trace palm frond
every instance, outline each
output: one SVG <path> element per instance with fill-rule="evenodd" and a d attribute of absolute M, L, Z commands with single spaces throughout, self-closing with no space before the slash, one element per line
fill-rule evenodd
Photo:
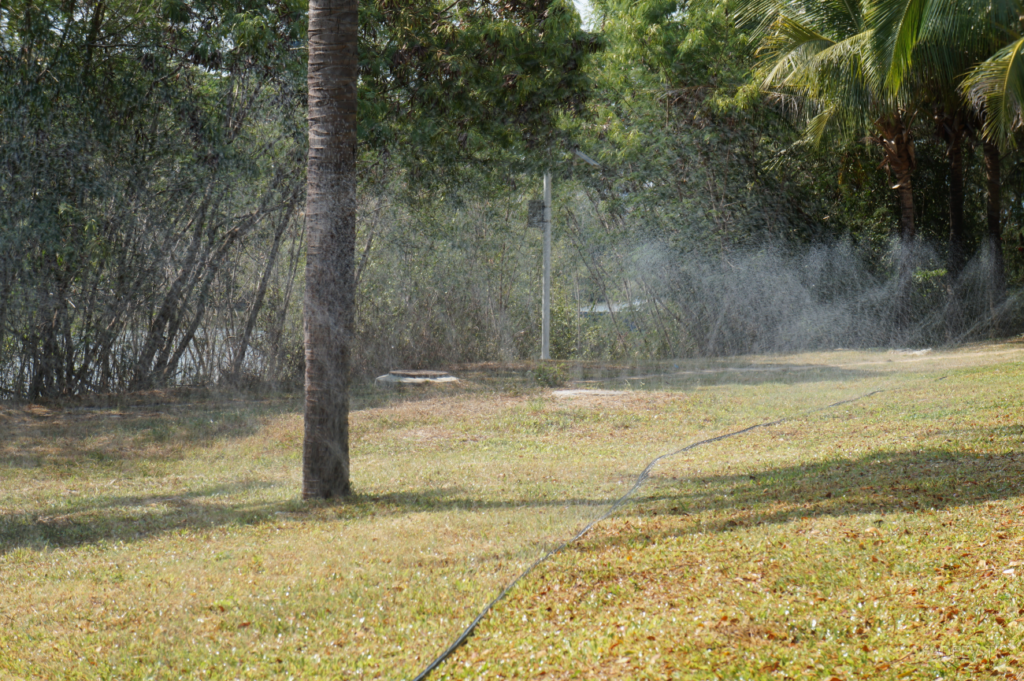
<path fill-rule="evenodd" d="M 864 19 L 862 9 L 863 2 L 859 0 L 818 0 L 817 2 L 805 3 L 802 12 L 808 22 L 821 27 L 834 37 L 851 35 L 861 32 L 864 28 Z"/>
<path fill-rule="evenodd" d="M 808 121 L 804 131 L 802 142 L 816 146 L 820 146 L 821 143 L 834 120 L 839 117 L 839 107 L 829 107 L 816 115 Z"/>
<path fill-rule="evenodd" d="M 1021 126 L 1022 112 L 1024 105 L 1024 39 L 1018 39 L 1001 49 L 989 58 L 972 69 L 961 85 L 961 90 L 972 106 L 985 114 L 983 133 L 985 138 L 997 144 L 1004 149 L 1014 146 L 1013 132 Z"/>
<path fill-rule="evenodd" d="M 818 147 L 826 143 L 846 144 L 860 139 L 867 122 L 860 110 L 852 109 L 839 105 L 830 105 L 822 109 L 807 122 L 804 132 L 799 143 Z"/>
<path fill-rule="evenodd" d="M 809 57 L 834 44 L 832 40 L 818 32 L 811 26 L 791 17 L 783 15 L 776 17 L 770 33 L 762 39 L 762 47 L 759 51 L 761 58 L 761 65 L 757 71 L 763 88 L 786 82 L 794 72 L 799 70 Z"/>
<path fill-rule="evenodd" d="M 870 0 L 866 13 L 866 21 L 874 29 L 872 55 L 877 62 L 879 71 L 885 74 L 882 86 L 891 92 L 897 91 L 901 86 L 912 65 L 914 50 L 920 39 L 925 23 L 925 19 L 935 0 Z"/>
<path fill-rule="evenodd" d="M 915 80 L 915 86 L 936 92 L 954 93 L 958 82 L 973 65 L 989 56 L 1008 41 L 1020 22 L 1020 0 L 868 0 L 867 21 L 875 32 L 872 56 L 877 62 L 877 68 L 886 73 L 884 85 L 891 93 Z"/>
<path fill-rule="evenodd" d="M 785 0 L 737 0 L 730 8 L 738 26 L 753 27 L 752 34 L 755 39 L 760 39 L 767 35 L 772 25 L 778 17 L 785 5 Z M 712 7 L 720 0 L 695 0 L 698 7 Z"/>
<path fill-rule="evenodd" d="M 899 86 L 890 92 L 883 86 L 886 75 L 871 56 L 876 37 L 861 11 L 866 5 L 865 0 L 775 0 L 775 18 L 761 40 L 760 63 L 756 71 L 763 89 L 777 94 L 800 98 L 811 105 L 803 143 L 818 144 L 825 136 L 842 138 L 847 141 L 861 138 L 870 120 L 907 107 L 910 98 L 907 91 Z"/>

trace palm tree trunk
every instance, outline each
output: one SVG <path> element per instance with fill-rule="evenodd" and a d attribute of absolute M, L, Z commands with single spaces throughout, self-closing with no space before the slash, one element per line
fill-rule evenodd
<path fill-rule="evenodd" d="M 900 206 L 900 226 L 901 230 L 900 235 L 904 245 L 910 244 L 915 238 L 916 234 L 914 201 L 911 184 L 909 178 L 906 181 L 901 183 L 898 189 L 898 194 Z"/>
<path fill-rule="evenodd" d="M 916 165 L 915 151 L 910 126 L 913 116 L 902 111 L 876 119 L 874 124 L 879 135 L 867 138 L 882 149 L 884 157 L 882 165 L 895 175 L 900 208 L 900 239 L 893 310 L 894 316 L 893 342 L 902 342 L 911 321 L 912 276 L 914 267 L 914 243 L 916 235 L 915 214 L 912 186 L 912 178 Z"/>
<path fill-rule="evenodd" d="M 963 128 L 955 126 L 955 122 L 949 133 L 949 218 L 950 226 L 947 259 L 947 272 L 952 280 L 962 272 L 966 259 L 966 232 L 964 220 L 964 175 L 962 146 Z"/>
<path fill-rule="evenodd" d="M 996 310 L 1005 299 L 1005 280 L 1001 233 L 1001 162 L 999 148 L 987 140 L 984 144 L 984 156 L 987 186 L 987 247 L 990 306 L 994 316 Z"/>
<path fill-rule="evenodd" d="M 949 340 L 953 341 L 961 331 L 962 314 L 961 299 L 961 291 L 958 281 L 967 261 L 966 230 L 964 218 L 964 175 L 963 140 L 966 130 L 962 114 L 958 113 L 951 116 L 947 114 L 937 118 L 939 126 L 938 134 L 948 144 L 947 153 L 949 160 L 949 232 L 946 262 L 946 283 L 947 295 L 944 313 L 946 334 Z"/>
<path fill-rule="evenodd" d="M 883 161 L 880 165 L 896 176 L 897 184 L 892 188 L 897 190 L 900 204 L 900 233 L 901 241 L 906 244 L 914 240 L 916 234 L 913 196 L 912 191 L 912 177 L 916 167 L 916 158 L 910 124 L 913 116 L 901 111 L 887 116 L 880 117 L 873 122 L 878 134 L 867 138 L 871 142 L 880 147 L 883 153 Z"/>
<path fill-rule="evenodd" d="M 904 336 L 910 327 L 913 315 L 912 308 L 913 287 L 912 285 L 915 260 L 914 252 L 916 247 L 915 240 L 916 235 L 914 202 L 909 168 L 905 173 L 896 173 L 900 180 L 897 187 L 900 206 L 900 239 L 898 255 L 896 291 L 895 296 L 895 313 L 893 342 L 900 343 L 905 342 Z"/>
<path fill-rule="evenodd" d="M 355 234 L 356 83 L 358 67 L 357 42 L 357 0 L 310 0 L 308 37 L 309 141 L 306 212 L 307 254 L 304 324 L 305 362 L 305 402 L 303 460 L 303 498 L 327 498 L 350 494 L 348 426 L 348 369 L 353 333 Z"/>

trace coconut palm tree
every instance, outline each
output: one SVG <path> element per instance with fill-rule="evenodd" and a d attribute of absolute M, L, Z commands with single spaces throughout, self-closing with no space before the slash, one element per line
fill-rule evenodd
<path fill-rule="evenodd" d="M 1015 147 L 1014 134 L 1021 126 L 1024 109 L 1024 14 L 1024 3 L 1019 0 L 992 0 L 987 16 L 987 27 L 990 38 L 986 46 L 995 49 L 988 50 L 985 57 L 970 69 L 959 87 L 968 103 L 985 115 L 983 131 L 984 138 L 1003 151 Z M 944 8 L 951 0 L 932 0 Z"/>
<path fill-rule="evenodd" d="M 879 148 L 882 154 L 881 164 L 896 180 L 893 187 L 898 193 L 900 205 L 900 235 L 905 244 L 912 241 L 916 235 L 912 180 L 916 164 L 912 126 L 916 117 L 916 109 L 904 90 L 890 91 L 883 86 L 883 74 L 877 67 L 871 47 L 873 34 L 866 20 L 863 3 L 850 0 L 778 0 L 750 3 L 743 11 L 761 16 L 761 60 L 757 75 L 763 88 L 804 108 L 812 114 L 805 130 L 805 142 L 818 143 L 828 135 L 848 139 L 861 138 Z"/>
<path fill-rule="evenodd" d="M 1001 201 L 1001 153 L 1015 146 L 1015 133 L 1021 126 L 1024 109 L 1024 39 L 1021 35 L 1024 12 L 1024 4 L 1017 2 L 998 2 L 993 3 L 997 10 L 990 15 L 990 25 L 993 33 L 1010 40 L 972 69 L 963 80 L 959 88 L 975 111 L 983 112 L 984 154 L 988 192 L 987 211 L 987 249 L 990 259 L 991 287 L 995 304 L 1001 302 L 1005 296 L 1005 277 L 1002 248 Z"/>
<path fill-rule="evenodd" d="M 354 272 L 356 160 L 356 86 L 358 71 L 358 0 L 310 0 L 308 29 L 309 151 L 307 171 L 306 230 L 307 246 L 306 286 L 304 302 L 305 394 L 303 462 L 303 497 L 308 498 L 330 498 L 350 494 L 348 432 L 348 369 L 354 317 Z"/>
<path fill-rule="evenodd" d="M 1024 94 L 1024 65 L 1020 54 L 1024 45 L 1020 37 L 1022 3 L 1017 0 L 871 0 L 866 14 L 872 26 L 875 58 L 886 70 L 885 87 L 894 92 L 910 84 L 926 92 L 936 108 L 937 131 L 947 140 L 950 160 L 950 229 L 948 269 L 954 277 L 962 269 L 966 256 L 963 210 L 963 171 L 961 141 L 968 130 L 982 128 L 987 190 L 987 250 L 991 258 L 992 288 L 997 299 L 1001 299 L 1005 288 L 1001 247 L 1001 151 L 1013 144 L 1013 132 L 1019 125 Z"/>
<path fill-rule="evenodd" d="M 887 88 L 873 48 L 874 33 L 865 14 L 866 2 L 855 0 L 755 0 L 747 6 L 761 17 L 762 59 L 759 74 L 762 87 L 784 98 L 791 98 L 813 114 L 805 129 L 805 141 L 819 143 L 826 135 L 848 140 L 860 138 L 880 149 L 882 157 L 880 165 L 894 178 L 900 206 L 900 244 L 893 302 L 894 340 L 909 326 L 916 229 L 912 180 L 916 167 L 913 129 L 917 113 L 915 94 L 910 88 Z"/>
<path fill-rule="evenodd" d="M 949 162 L 949 234 L 947 270 L 954 277 L 960 273 L 966 261 L 966 233 L 964 215 L 964 182 L 963 141 L 975 122 L 957 89 L 957 80 L 976 59 L 952 40 L 950 33 L 969 25 L 973 18 L 963 15 L 963 6 L 957 6 L 947 25 L 940 25 L 934 21 L 931 0 L 868 0 L 865 15 L 872 28 L 872 48 L 874 60 L 884 75 L 884 87 L 892 93 L 906 88 L 913 90 L 921 107 L 932 112 L 936 135 L 946 143 Z"/>

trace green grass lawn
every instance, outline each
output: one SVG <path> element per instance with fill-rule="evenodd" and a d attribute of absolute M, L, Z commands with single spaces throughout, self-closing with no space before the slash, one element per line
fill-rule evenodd
<path fill-rule="evenodd" d="M 606 392 L 560 395 L 510 376 L 476 369 L 458 389 L 365 395 L 352 411 L 354 500 L 332 505 L 300 501 L 301 399 L 161 392 L 112 401 L 1 407 L 0 419 L 0 679 L 339 679 L 412 677 L 448 645 L 500 589 L 540 556 L 607 510 L 651 459 L 700 440 L 779 419 L 786 420 L 661 460 L 630 503 L 532 573 L 484 619 L 473 637 L 434 673 L 436 678 L 925 679 L 1024 678 L 1024 343 L 1013 342 L 918 353 L 847 351 L 626 367 L 575 367 L 573 388 Z"/>

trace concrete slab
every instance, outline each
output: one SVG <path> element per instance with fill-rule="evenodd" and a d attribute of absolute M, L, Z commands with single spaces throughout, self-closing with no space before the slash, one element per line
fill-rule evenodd
<path fill-rule="evenodd" d="M 375 379 L 375 387 L 393 387 L 401 385 L 422 385 L 452 383 L 458 383 L 458 379 L 443 371 L 423 370 L 392 370 L 392 371 Z"/>

